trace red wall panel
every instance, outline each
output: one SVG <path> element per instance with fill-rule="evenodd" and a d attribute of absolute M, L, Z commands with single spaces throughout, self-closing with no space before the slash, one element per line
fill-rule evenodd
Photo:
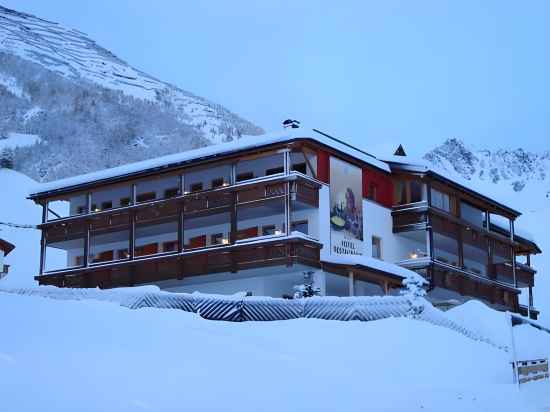
<path fill-rule="evenodd" d="M 363 197 L 367 197 L 369 192 L 369 188 L 372 183 L 376 186 L 376 198 L 374 200 L 386 207 L 392 207 L 393 203 L 393 182 L 390 176 L 367 167 L 363 167 Z"/>
<path fill-rule="evenodd" d="M 318 180 L 328 184 L 330 183 L 330 158 L 329 153 L 319 148 L 317 155 L 317 176 Z"/>

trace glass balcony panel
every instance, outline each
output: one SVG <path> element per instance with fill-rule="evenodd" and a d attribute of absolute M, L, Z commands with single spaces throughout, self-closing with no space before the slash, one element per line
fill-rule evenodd
<path fill-rule="evenodd" d="M 309 236 L 315 239 L 319 239 L 319 208 L 308 203 L 298 200 L 291 200 L 291 232 L 298 232 Z"/>
<path fill-rule="evenodd" d="M 129 206 L 131 202 L 131 185 L 126 184 L 118 186 L 110 187 L 92 192 L 91 205 L 91 211 L 94 212 Z"/>
<path fill-rule="evenodd" d="M 463 243 L 464 269 L 468 271 L 480 275 L 487 276 L 488 272 L 488 265 L 489 259 L 487 239 L 478 232 L 473 230 L 462 229 Z"/>
<path fill-rule="evenodd" d="M 294 150 L 290 153 L 291 167 L 291 171 L 296 171 L 314 178 L 316 177 L 317 161 L 317 156 L 315 151 L 303 148 L 305 149 L 303 151 L 298 149 Z"/>
<path fill-rule="evenodd" d="M 432 221 L 433 235 L 433 239 L 434 259 L 444 263 L 459 267 L 460 264 L 459 259 L 459 245 L 458 238 L 460 227 L 455 224 L 439 218 L 433 217 Z"/>
<path fill-rule="evenodd" d="M 426 230 L 418 230 L 416 231 L 401 232 L 396 236 L 399 236 L 398 248 L 396 249 L 397 261 L 412 260 L 428 257 Z"/>
<path fill-rule="evenodd" d="M 464 202 L 460 202 L 461 218 L 466 221 L 478 227 L 484 227 L 485 221 L 485 213 L 484 211 L 473 206 L 468 203 Z"/>
<path fill-rule="evenodd" d="M 241 240 L 260 236 L 273 235 L 277 235 L 285 233 L 285 198 L 273 199 L 255 202 L 237 206 L 237 240 Z"/>
<path fill-rule="evenodd" d="M 184 176 L 185 182 L 185 187 L 184 191 L 187 193 L 197 192 L 207 190 L 228 186 L 231 182 L 232 165 L 228 164 L 212 167 L 192 169 L 186 171 Z"/>
<path fill-rule="evenodd" d="M 171 175 L 169 176 L 160 176 L 156 178 L 152 178 L 149 180 L 140 181 L 136 183 L 136 203 L 141 203 L 161 199 L 165 199 L 177 196 L 181 194 L 180 189 L 180 175 Z"/>
<path fill-rule="evenodd" d="M 78 234 L 74 236 L 68 235 L 56 238 L 55 240 L 46 240 L 46 249 L 44 265 L 44 271 L 49 272 L 55 270 L 68 269 L 78 267 L 84 264 L 84 234 Z"/>
<path fill-rule="evenodd" d="M 239 182 L 261 177 L 275 175 L 284 173 L 284 153 L 274 153 L 272 152 L 268 154 L 263 154 L 249 158 L 240 160 L 237 162 L 236 169 L 236 181 Z"/>
<path fill-rule="evenodd" d="M 192 249 L 220 245 L 229 244 L 230 240 L 231 222 L 230 220 L 231 216 L 229 212 L 223 212 L 194 217 L 186 217 L 184 221 L 184 249 Z"/>
<path fill-rule="evenodd" d="M 69 196 L 49 201 L 47 205 L 47 220 L 49 221 L 87 213 L 87 194 L 79 194 L 77 195 Z"/>
<path fill-rule="evenodd" d="M 135 234 L 135 257 L 139 257 L 174 251 L 173 248 L 174 242 L 177 246 L 178 238 L 178 220 L 166 219 L 160 220 L 146 222 L 136 223 Z"/>
<path fill-rule="evenodd" d="M 120 260 L 124 260 L 130 257 L 129 249 L 130 237 L 130 233 L 129 229 L 105 229 L 101 230 L 90 230 L 90 264 L 98 263 L 102 263 Z"/>

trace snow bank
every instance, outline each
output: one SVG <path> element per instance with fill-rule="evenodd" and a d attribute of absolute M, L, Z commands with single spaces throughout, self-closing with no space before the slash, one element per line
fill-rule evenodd
<path fill-rule="evenodd" d="M 26 229 L 16 228 L 0 225 L 0 237 L 15 245 L 15 249 L 7 256 L 5 262 L 10 265 L 9 275 L 0 280 L 0 287 L 28 287 L 36 284 L 33 277 L 38 274 L 40 257 L 40 231 L 33 229 Z M 0 222 L 5 222 L 34 225 L 40 223 L 42 209 L 26 198 L 29 188 L 36 185 L 35 181 L 20 173 L 9 169 L 0 169 L 0 185 L 2 196 L 2 204 L 0 208 Z"/>
<path fill-rule="evenodd" d="M 9 331 L 9 339 L 0 339 L 0 398 L 3 409 L 21 412 L 54 409 L 58 411 L 215 411 L 365 411 L 470 411 L 489 410 L 530 412 L 550 405 L 543 396 L 550 388 L 546 382 L 536 384 L 520 394 L 511 383 L 512 376 L 505 352 L 428 323 L 402 318 L 393 318 L 372 322 L 340 322 L 303 319 L 275 322 L 232 323 L 205 321 L 196 315 L 182 312 L 150 309 L 132 310 L 108 303 L 93 301 L 57 301 L 42 298 L 0 294 L 0 313 L 12 315 L 3 317 L 3 331 Z"/>
<path fill-rule="evenodd" d="M 479 335 L 484 336 L 502 346 L 511 346 L 511 336 L 509 322 L 506 313 L 497 311 L 478 301 L 471 300 L 446 312 L 447 317 L 459 324 L 466 326 Z M 524 360 L 544 358 L 550 358 L 550 334 L 539 330 L 529 325 L 514 326 L 514 332 L 517 360 Z"/>

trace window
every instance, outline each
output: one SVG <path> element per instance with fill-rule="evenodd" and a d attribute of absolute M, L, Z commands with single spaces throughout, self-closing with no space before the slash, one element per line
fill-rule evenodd
<path fill-rule="evenodd" d="M 163 242 L 163 252 L 173 252 L 178 250 L 178 242 L 176 241 L 165 241 L 167 242 Z"/>
<path fill-rule="evenodd" d="M 137 195 L 136 198 L 136 202 L 144 202 L 153 200 L 157 197 L 156 196 L 155 192 L 145 192 L 147 193 L 142 193 Z"/>
<path fill-rule="evenodd" d="M 211 183 L 212 188 L 218 188 L 224 186 L 224 182 L 225 183 L 223 178 L 215 178 L 217 179 L 213 179 Z"/>
<path fill-rule="evenodd" d="M 416 180 L 396 180 L 394 186 L 394 198 L 397 205 L 402 205 L 424 201 L 426 200 L 426 185 L 420 181 Z"/>
<path fill-rule="evenodd" d="M 176 187 L 172 188 L 165 189 L 164 193 L 164 197 L 166 198 L 170 198 L 178 196 L 179 192 L 179 189 Z"/>
<path fill-rule="evenodd" d="M 433 188 L 431 190 L 431 205 L 437 208 L 450 213 L 451 212 L 451 208 L 450 199 L 449 195 Z"/>
<path fill-rule="evenodd" d="M 372 257 L 375 258 L 380 259 L 382 258 L 381 243 L 381 238 L 380 238 L 376 236 L 372 236 Z"/>
<path fill-rule="evenodd" d="M 303 174 L 307 174 L 307 166 L 305 162 L 303 163 L 297 163 L 292 165 L 292 170 L 295 171 L 299 172 Z"/>
<path fill-rule="evenodd" d="M 125 197 L 120 199 L 120 203 L 121 207 L 125 207 L 130 205 L 131 200 L 130 197 Z"/>
<path fill-rule="evenodd" d="M 274 235 L 276 231 L 276 226 L 274 225 L 264 225 L 262 228 L 262 235 L 266 236 L 269 235 Z"/>
<path fill-rule="evenodd" d="M 266 170 L 266 174 L 267 176 L 272 175 L 279 174 L 284 172 L 284 167 L 282 166 L 278 166 L 280 167 L 277 167 L 269 169 Z"/>
<path fill-rule="evenodd" d="M 202 182 L 199 182 L 191 184 L 190 188 L 191 190 L 189 191 L 193 192 L 202 191 L 203 189 L 203 184 Z"/>
<path fill-rule="evenodd" d="M 106 202 L 102 202 L 101 207 L 102 210 L 112 209 L 113 205 L 112 201 L 104 201 Z"/>
<path fill-rule="evenodd" d="M 295 221 L 291 223 L 292 231 L 300 232 L 305 234 L 309 234 L 308 231 L 308 221 L 306 220 L 303 220 L 299 221 Z"/>
<path fill-rule="evenodd" d="M 214 245 L 219 245 L 224 243 L 223 241 L 224 237 L 223 233 L 216 233 L 211 235 L 211 244 Z"/>

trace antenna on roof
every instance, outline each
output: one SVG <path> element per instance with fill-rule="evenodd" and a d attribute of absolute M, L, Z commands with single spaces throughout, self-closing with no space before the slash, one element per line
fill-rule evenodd
<path fill-rule="evenodd" d="M 394 153 L 395 156 L 403 156 L 403 157 L 407 156 L 405 151 L 401 143 Z"/>
<path fill-rule="evenodd" d="M 288 119 L 284 121 L 283 122 L 283 127 L 286 128 L 293 128 L 293 129 L 301 127 L 300 126 L 300 122 L 297 120 L 292 119 Z"/>

